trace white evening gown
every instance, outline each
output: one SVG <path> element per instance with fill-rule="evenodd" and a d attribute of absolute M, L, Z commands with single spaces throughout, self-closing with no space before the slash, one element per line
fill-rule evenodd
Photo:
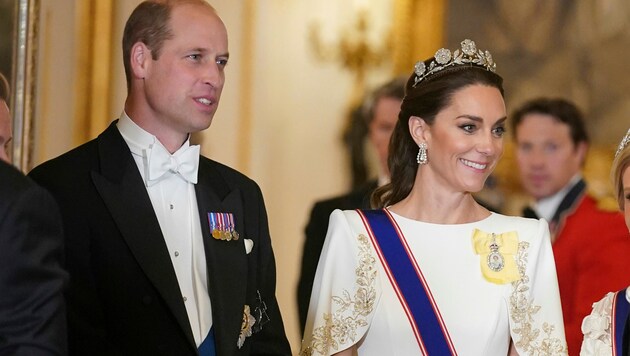
<path fill-rule="evenodd" d="M 623 294 L 626 301 L 630 303 L 630 286 L 624 290 L 617 292 L 610 292 L 600 300 L 594 303 L 591 314 L 585 317 L 581 327 L 584 337 L 580 352 L 580 356 L 608 356 L 613 355 L 612 345 L 613 319 L 617 319 L 613 315 L 613 306 L 615 303 L 615 299 L 619 293 Z M 615 325 L 623 330 L 625 323 L 622 325 Z M 619 349 L 623 345 L 617 345 Z M 621 349 L 616 352 L 621 352 Z"/>
<path fill-rule="evenodd" d="M 507 355 L 511 337 L 520 355 L 566 355 L 566 345 L 556 273 L 547 224 L 544 220 L 537 220 L 493 214 L 483 220 L 472 223 L 449 225 L 420 222 L 391 213 L 410 247 L 434 297 L 458 355 Z M 357 344 L 359 355 L 389 356 L 422 354 L 401 304 L 378 258 L 359 214 L 355 211 L 336 211 L 331 214 L 329 228 L 315 278 L 301 355 L 330 355 Z M 482 274 L 480 264 L 486 262 L 474 251 L 472 236 L 475 229 L 496 234 L 515 231 L 518 237 L 518 253 L 512 257 L 518 267 L 517 281 L 500 284 L 487 281 Z"/>

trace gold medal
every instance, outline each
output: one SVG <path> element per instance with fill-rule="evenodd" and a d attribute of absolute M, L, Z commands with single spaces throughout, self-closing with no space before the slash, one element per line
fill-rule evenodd
<path fill-rule="evenodd" d="M 212 234 L 213 238 L 217 239 L 221 239 L 221 232 L 220 230 L 215 228 L 215 229 L 212 230 Z"/>
<path fill-rule="evenodd" d="M 232 231 L 232 236 L 234 240 L 238 240 L 239 239 L 239 235 L 237 231 L 235 230 Z"/>

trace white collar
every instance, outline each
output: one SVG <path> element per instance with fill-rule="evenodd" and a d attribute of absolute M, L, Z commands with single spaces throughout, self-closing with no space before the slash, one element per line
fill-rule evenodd
<path fill-rule="evenodd" d="M 555 214 L 560 204 L 567 194 L 582 178 L 581 174 L 578 173 L 571 178 L 571 179 L 563 188 L 553 195 L 539 200 L 532 204 L 532 208 L 536 213 L 539 218 L 543 218 L 548 221 L 551 221 Z"/>
<path fill-rule="evenodd" d="M 135 123 L 127 114 L 123 109 L 117 124 L 117 128 L 127 143 L 132 153 L 140 155 L 143 155 L 143 151 L 150 148 L 156 143 L 164 147 L 157 137 L 146 131 Z M 178 152 L 182 151 L 190 146 L 190 134 L 183 144 L 173 155 L 177 156 Z"/>

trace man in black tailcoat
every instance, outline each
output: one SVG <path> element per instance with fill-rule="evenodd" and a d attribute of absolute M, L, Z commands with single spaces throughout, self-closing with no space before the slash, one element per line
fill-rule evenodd
<path fill-rule="evenodd" d="M 208 128 L 216 111 L 225 78 L 224 70 L 229 58 L 226 28 L 213 7 L 203 0 L 174 1 L 154 0 L 141 3 L 128 18 L 123 37 L 123 54 L 128 90 L 124 110 L 120 117 L 95 139 L 34 169 L 29 175 L 50 191 L 59 203 L 64 221 L 67 265 L 71 278 L 67 295 L 70 355 L 290 355 L 290 350 L 275 295 L 275 265 L 264 202 L 259 185 L 237 171 L 200 155 L 198 146 L 189 144 L 190 134 Z"/>

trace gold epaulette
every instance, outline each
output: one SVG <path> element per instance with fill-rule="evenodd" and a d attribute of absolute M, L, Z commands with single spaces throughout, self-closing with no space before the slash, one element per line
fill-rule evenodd
<path fill-rule="evenodd" d="M 617 200 L 612 191 L 610 184 L 600 181 L 594 180 L 589 182 L 588 187 L 588 194 L 595 200 L 597 209 L 601 211 L 608 212 L 619 212 L 619 208 Z"/>
<path fill-rule="evenodd" d="M 595 198 L 597 202 L 597 208 L 600 210 L 608 212 L 618 212 L 619 210 L 618 202 L 617 201 L 614 197 L 610 196 L 605 196 L 603 197 L 595 197 Z"/>

